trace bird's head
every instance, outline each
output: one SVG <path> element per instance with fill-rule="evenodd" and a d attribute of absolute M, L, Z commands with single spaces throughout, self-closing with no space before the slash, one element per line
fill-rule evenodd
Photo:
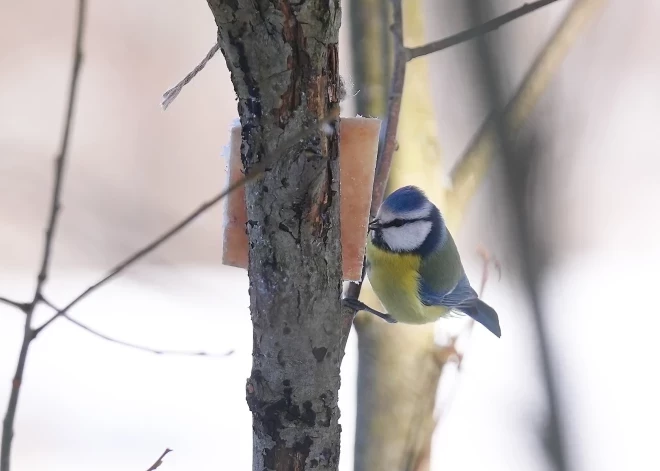
<path fill-rule="evenodd" d="M 423 255 L 432 251 L 442 242 L 445 232 L 444 223 L 438 209 L 426 196 L 421 189 L 414 186 L 407 186 L 398 189 L 389 195 L 382 204 L 375 219 L 368 225 L 372 242 L 381 249 L 399 253 L 416 253 Z"/>

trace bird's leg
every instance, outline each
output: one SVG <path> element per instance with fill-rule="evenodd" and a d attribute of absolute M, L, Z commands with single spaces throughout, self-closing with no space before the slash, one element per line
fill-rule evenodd
<path fill-rule="evenodd" d="M 356 311 L 363 311 L 368 312 L 379 317 L 389 323 L 398 323 L 391 315 L 383 313 L 368 306 L 362 302 L 355 298 L 342 298 L 342 304 Z"/>

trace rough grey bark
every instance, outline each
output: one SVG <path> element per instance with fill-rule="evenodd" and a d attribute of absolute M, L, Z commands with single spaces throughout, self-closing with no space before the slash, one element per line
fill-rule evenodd
<path fill-rule="evenodd" d="M 247 401 L 253 416 L 253 470 L 337 470 L 340 441 L 339 411 L 337 405 L 341 351 L 341 255 L 339 243 L 338 135 L 327 136 L 319 132 L 312 138 L 300 141 L 278 159 L 264 177 L 248 184 L 246 195 L 248 213 L 250 305 L 254 331 L 252 373 L 246 384 Z M 242 159 L 247 171 L 285 141 L 325 116 L 339 101 L 339 85 L 337 45 L 341 14 L 339 0 L 303 0 L 297 3 L 286 0 L 207 0 L 218 27 L 218 36 L 237 95 L 243 136 Z"/>

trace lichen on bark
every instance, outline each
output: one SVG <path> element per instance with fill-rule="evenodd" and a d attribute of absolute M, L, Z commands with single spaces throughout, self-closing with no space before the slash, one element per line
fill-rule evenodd
<path fill-rule="evenodd" d="M 340 428 L 337 401 L 340 380 L 339 369 L 342 355 L 340 306 L 341 284 L 341 253 L 339 243 L 339 201 L 338 134 L 326 135 L 320 131 L 311 138 L 302 140 L 281 155 L 264 176 L 246 186 L 246 200 L 248 217 L 250 306 L 254 331 L 252 372 L 246 386 L 247 401 L 253 416 L 253 470 L 336 470 L 338 465 Z M 337 44 L 341 13 L 339 0 L 304 0 L 300 2 L 260 0 L 207 0 L 218 27 L 218 37 L 238 99 L 238 110 L 242 127 L 242 160 L 247 171 L 285 141 L 326 116 L 339 100 Z"/>

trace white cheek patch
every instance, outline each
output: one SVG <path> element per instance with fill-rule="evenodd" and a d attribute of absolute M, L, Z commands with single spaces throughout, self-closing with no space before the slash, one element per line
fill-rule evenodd
<path fill-rule="evenodd" d="M 382 223 L 386 223 L 391 221 L 395 219 L 400 219 L 411 220 L 424 218 L 429 216 L 432 210 L 432 204 L 430 201 L 426 201 L 424 205 L 421 208 L 409 211 L 394 213 L 389 210 L 389 209 L 382 207 L 378 213 L 377 218 Z"/>
<path fill-rule="evenodd" d="M 432 229 L 432 222 L 423 220 L 405 224 L 399 227 L 391 227 L 382 229 L 382 237 L 384 242 L 394 251 L 412 251 L 419 248 L 424 242 Z"/>

